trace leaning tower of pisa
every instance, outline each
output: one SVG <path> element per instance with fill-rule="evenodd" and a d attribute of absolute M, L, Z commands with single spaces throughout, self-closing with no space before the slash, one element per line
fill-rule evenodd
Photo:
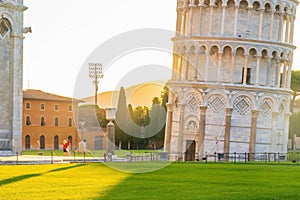
<path fill-rule="evenodd" d="M 177 19 L 176 34 L 173 40 L 174 45 L 173 62 L 173 73 L 168 85 L 170 89 L 169 100 L 167 107 L 167 117 L 165 139 L 165 151 L 171 153 L 180 153 L 187 156 L 186 151 L 196 155 L 185 159 L 202 158 L 205 154 L 243 152 L 253 153 L 274 152 L 286 153 L 288 140 L 291 89 L 290 89 L 293 52 L 295 48 L 293 41 L 294 24 L 297 6 L 299 2 L 295 0 L 177 0 Z"/>

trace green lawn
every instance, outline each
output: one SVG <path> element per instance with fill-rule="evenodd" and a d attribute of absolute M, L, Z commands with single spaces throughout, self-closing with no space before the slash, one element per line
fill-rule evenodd
<path fill-rule="evenodd" d="M 147 173 L 127 173 L 114 170 L 101 163 L 95 163 L 93 164 L 73 164 L 8 166 L 4 165 L 0 166 L 0 199 L 119 199 L 210 199 L 300 199 L 300 183 L 299 179 L 300 175 L 300 165 L 227 164 L 221 163 L 217 164 L 209 163 L 174 163 L 166 167 L 159 170 Z M 148 166 L 144 163 L 112 163 L 117 168 L 135 168 L 140 165 L 143 168 Z"/>

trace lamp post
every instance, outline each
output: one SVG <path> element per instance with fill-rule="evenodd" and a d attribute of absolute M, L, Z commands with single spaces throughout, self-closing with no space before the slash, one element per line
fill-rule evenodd
<path fill-rule="evenodd" d="M 108 153 L 114 154 L 115 146 L 115 127 L 113 121 L 116 117 L 116 108 L 107 108 L 105 109 L 106 113 L 106 119 L 110 121 L 109 122 L 107 125 L 108 139 Z"/>
<path fill-rule="evenodd" d="M 95 105 L 97 105 L 97 100 L 98 86 L 99 80 L 104 76 L 102 68 L 102 63 L 90 63 L 88 64 L 89 68 L 89 76 L 93 81 L 93 82 L 95 85 Z"/>

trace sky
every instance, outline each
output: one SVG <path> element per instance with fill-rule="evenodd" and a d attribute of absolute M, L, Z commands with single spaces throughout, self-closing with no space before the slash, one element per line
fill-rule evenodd
<path fill-rule="evenodd" d="M 125 87 L 143 80 L 155 78 L 155 74 L 147 73 L 140 74 L 142 67 L 153 65 L 158 66 L 163 66 L 165 70 L 158 79 L 166 79 L 170 78 L 170 68 L 172 64 L 172 55 L 170 51 L 172 47 L 171 36 L 167 39 L 167 44 L 162 48 L 139 48 L 140 44 L 134 47 L 134 51 L 123 51 L 115 60 L 108 62 L 105 57 L 112 54 L 105 46 L 105 44 L 116 42 L 120 39 L 127 33 L 129 38 L 136 38 L 138 44 L 140 38 L 138 32 L 133 30 L 151 28 L 157 30 L 169 30 L 171 34 L 175 30 L 176 20 L 176 0 L 116 0 L 112 1 L 102 0 L 53 0 L 49 1 L 43 0 L 24 0 L 24 5 L 28 7 L 24 14 L 24 27 L 32 27 L 32 32 L 25 35 L 24 45 L 23 84 L 23 89 L 37 89 L 56 94 L 71 97 L 77 97 L 92 96 L 94 90 L 92 81 L 88 76 L 88 62 L 95 61 L 103 64 L 104 70 L 104 78 L 100 80 L 99 87 L 99 92 L 118 90 L 121 85 L 125 84 Z M 300 70 L 300 11 L 298 11 L 295 25 L 294 44 L 299 47 L 294 53 L 294 59 L 293 70 Z M 99 56 L 93 60 L 88 59 L 95 54 Z M 123 79 L 126 79 L 126 83 L 122 82 Z M 119 49 L 117 45 L 113 48 Z M 146 37 L 147 35 L 140 34 Z"/>

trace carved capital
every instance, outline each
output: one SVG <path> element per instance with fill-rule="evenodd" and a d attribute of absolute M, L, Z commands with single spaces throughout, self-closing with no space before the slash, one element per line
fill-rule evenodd
<path fill-rule="evenodd" d="M 253 110 L 251 111 L 252 115 L 252 118 L 257 118 L 259 113 L 259 110 Z"/>
<path fill-rule="evenodd" d="M 168 113 L 169 112 L 173 112 L 174 106 L 172 103 L 167 103 L 166 105 Z"/>

